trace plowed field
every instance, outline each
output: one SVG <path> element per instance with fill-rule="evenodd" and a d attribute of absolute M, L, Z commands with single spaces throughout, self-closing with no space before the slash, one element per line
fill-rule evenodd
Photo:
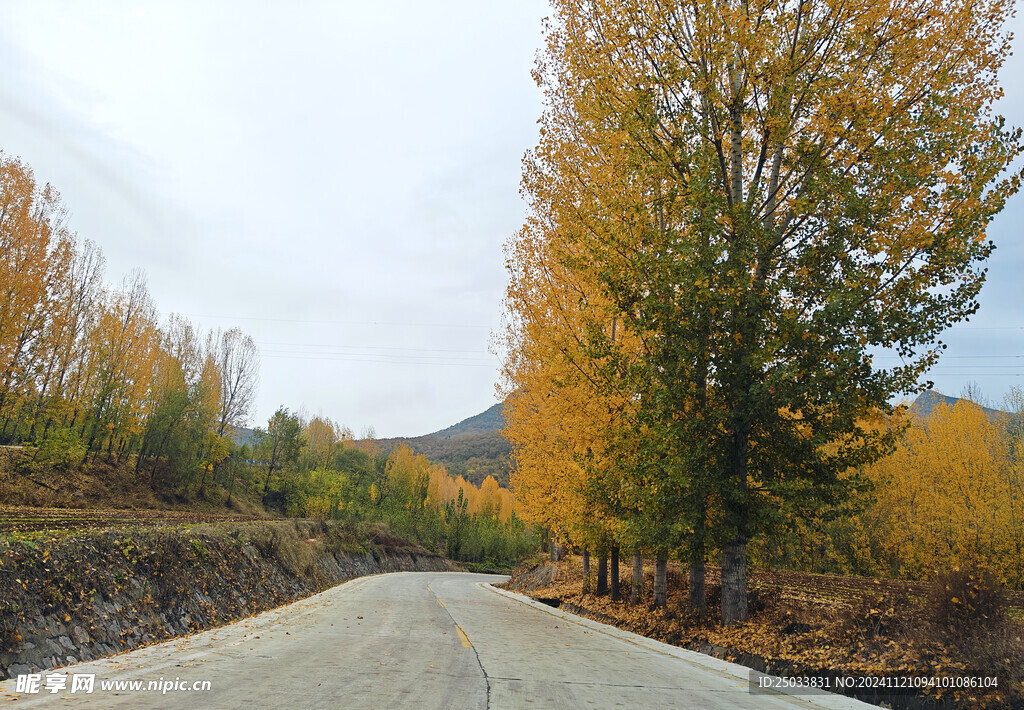
<path fill-rule="evenodd" d="M 105 509 L 73 509 L 0 506 L 0 534 L 97 529 L 121 527 L 153 527 L 171 525 L 249 521 L 261 519 L 256 516 L 205 513 L 187 511 Z"/>

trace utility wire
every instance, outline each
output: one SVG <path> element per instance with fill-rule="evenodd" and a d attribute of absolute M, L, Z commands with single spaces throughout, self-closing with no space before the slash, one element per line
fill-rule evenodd
<path fill-rule="evenodd" d="M 486 354 L 487 350 L 465 350 L 403 347 L 387 346 L 359 345 L 339 345 L 308 343 L 276 342 L 266 341 L 256 341 L 256 345 L 324 348 L 347 349 L 386 350 L 414 351 L 423 352 L 467 353 Z"/>
<path fill-rule="evenodd" d="M 465 328 L 490 330 L 491 326 L 486 325 L 459 323 L 411 323 L 376 321 L 347 321 L 317 320 L 239 316 L 225 316 L 207 314 L 193 317 L 197 319 L 206 318 L 218 320 L 237 320 L 311 324 L 349 325 L 370 326 L 455 328 Z"/>
<path fill-rule="evenodd" d="M 263 354 L 309 356 L 337 356 L 341 357 L 348 356 L 358 356 L 377 357 L 397 359 L 448 360 L 481 361 L 493 362 L 494 358 L 465 357 L 446 355 L 433 355 L 407 354 L 396 353 L 392 354 L 386 353 L 361 352 L 348 353 L 314 352 L 296 350 L 275 350 L 260 351 Z"/>
<path fill-rule="evenodd" d="M 483 361 L 469 362 L 443 361 L 444 360 L 427 361 L 415 359 L 395 360 L 376 359 L 340 356 L 317 356 L 317 354 L 293 355 L 285 354 L 265 353 L 262 357 L 273 359 L 290 359 L 312 361 L 336 361 L 361 362 L 383 364 L 408 364 L 431 365 L 448 365 L 470 367 L 493 367 L 499 364 L 496 360 L 488 363 Z"/>

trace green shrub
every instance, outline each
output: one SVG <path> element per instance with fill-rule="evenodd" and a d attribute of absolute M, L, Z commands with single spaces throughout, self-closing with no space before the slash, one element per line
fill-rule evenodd
<path fill-rule="evenodd" d="M 50 469 L 62 472 L 66 472 L 78 466 L 82 461 L 86 452 L 86 446 L 81 441 L 76 432 L 69 428 L 58 428 L 50 431 L 46 438 L 37 443 L 37 452 L 34 459 L 42 470 Z"/>

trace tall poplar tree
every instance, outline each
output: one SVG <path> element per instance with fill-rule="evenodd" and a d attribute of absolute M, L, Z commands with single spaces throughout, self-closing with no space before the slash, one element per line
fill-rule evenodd
<path fill-rule="evenodd" d="M 613 319 L 608 316 L 609 304 L 579 270 L 566 269 L 564 244 L 552 224 L 537 214 L 507 247 L 508 261 L 512 271 L 505 305 L 510 316 L 502 347 L 508 354 L 504 368 L 505 436 L 513 445 L 513 467 L 511 477 L 520 516 L 588 550 L 607 545 L 615 527 L 607 507 L 592 498 L 592 485 L 595 473 L 609 470 L 615 463 L 606 456 L 605 445 L 630 400 L 615 377 L 609 377 L 607 364 L 587 357 L 587 344 L 597 331 L 625 350 L 635 350 L 636 345 L 620 327 L 613 341 Z"/>

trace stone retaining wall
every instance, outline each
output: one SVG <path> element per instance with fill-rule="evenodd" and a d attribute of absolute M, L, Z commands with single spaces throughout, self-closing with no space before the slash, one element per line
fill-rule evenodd
<path fill-rule="evenodd" d="M 60 540 L 0 544 L 0 680 L 117 653 L 226 623 L 300 599 L 357 576 L 394 571 L 443 571 L 457 568 L 445 559 L 414 547 L 389 545 L 362 546 L 339 542 L 337 532 L 322 523 L 282 521 L 273 523 L 240 524 L 230 532 L 179 530 L 94 533 Z"/>

